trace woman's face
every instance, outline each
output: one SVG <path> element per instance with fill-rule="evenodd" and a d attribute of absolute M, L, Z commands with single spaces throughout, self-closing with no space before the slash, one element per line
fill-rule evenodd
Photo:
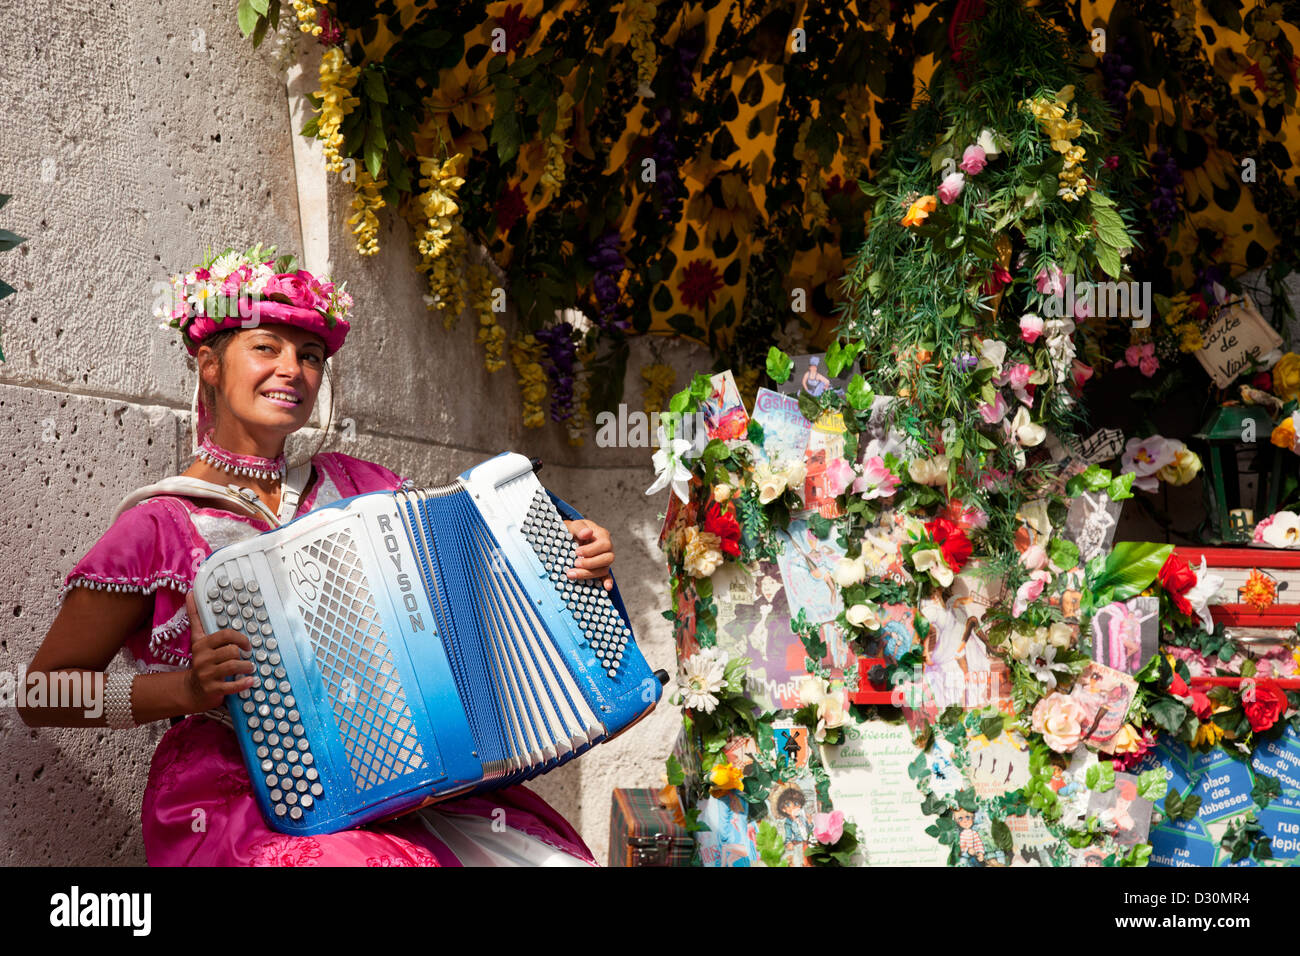
<path fill-rule="evenodd" d="M 290 325 L 271 323 L 241 331 L 227 345 L 218 374 L 215 362 L 203 366 L 205 380 L 217 387 L 218 414 L 229 413 L 249 430 L 268 431 L 287 436 L 305 425 L 310 417 L 322 380 L 326 352 L 323 340 L 318 335 Z"/>

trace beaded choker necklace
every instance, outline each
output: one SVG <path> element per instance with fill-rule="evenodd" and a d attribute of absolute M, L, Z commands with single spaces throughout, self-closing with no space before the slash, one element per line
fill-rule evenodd
<path fill-rule="evenodd" d="M 213 467 L 233 474 L 268 479 L 283 479 L 286 469 L 286 461 L 283 454 L 273 459 L 256 456 L 236 454 L 216 444 L 211 438 L 210 433 L 205 433 L 196 457 Z"/>

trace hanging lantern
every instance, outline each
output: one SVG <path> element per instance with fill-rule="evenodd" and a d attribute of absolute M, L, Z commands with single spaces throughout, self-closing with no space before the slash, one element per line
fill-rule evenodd
<path fill-rule="evenodd" d="M 1218 408 L 1194 436 L 1208 444 L 1209 452 L 1205 459 L 1207 471 L 1204 483 L 1207 502 L 1208 520 L 1203 538 L 1209 544 L 1251 542 L 1256 523 L 1274 513 L 1276 509 L 1282 462 L 1268 439 L 1274 427 L 1272 419 L 1259 407 L 1231 405 Z"/>

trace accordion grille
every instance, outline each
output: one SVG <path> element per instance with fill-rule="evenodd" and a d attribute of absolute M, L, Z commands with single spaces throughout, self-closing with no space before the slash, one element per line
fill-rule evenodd
<path fill-rule="evenodd" d="M 306 545 L 302 550 L 322 571 L 317 600 L 305 602 L 299 593 L 299 607 L 340 733 L 357 790 L 361 792 L 421 769 L 425 764 L 423 750 L 416 735 L 412 715 L 386 642 L 360 556 L 350 533 L 344 529 Z"/>

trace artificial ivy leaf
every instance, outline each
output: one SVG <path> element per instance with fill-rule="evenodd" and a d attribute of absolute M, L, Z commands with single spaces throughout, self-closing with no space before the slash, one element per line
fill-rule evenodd
<path fill-rule="evenodd" d="M 769 821 L 765 820 L 759 825 L 756 841 L 756 846 L 764 864 L 770 867 L 781 867 L 789 865 L 788 861 L 782 858 L 784 847 L 784 841 L 776 827 Z"/>
<path fill-rule="evenodd" d="M 1107 490 L 1108 495 L 1114 502 L 1132 498 L 1133 494 L 1131 490 L 1132 485 L 1137 476 L 1135 472 L 1128 472 L 1121 475 L 1112 480 Z"/>
<path fill-rule="evenodd" d="M 1183 723 L 1190 709 L 1180 701 L 1170 698 L 1162 698 L 1151 702 L 1148 706 L 1148 713 L 1159 727 L 1169 733 L 1174 734 Z"/>
<path fill-rule="evenodd" d="M 865 379 L 861 374 L 857 372 L 850 380 L 846 390 L 846 397 L 850 405 L 854 410 L 861 411 L 871 407 L 874 401 L 874 395 L 872 391 L 867 385 Z"/>
<path fill-rule="evenodd" d="M 793 366 L 792 358 L 775 346 L 770 346 L 768 352 L 766 362 L 766 372 L 772 380 L 779 384 L 786 382 L 790 376 Z"/>
<path fill-rule="evenodd" d="M 996 715 L 981 720 L 980 725 L 981 732 L 987 739 L 992 740 L 998 737 L 1002 732 L 1004 724 L 1004 717 L 1001 715 Z"/>
<path fill-rule="evenodd" d="M 833 522 L 819 513 L 815 513 L 809 519 L 808 524 L 810 529 L 818 539 L 825 540 L 828 536 L 832 528 Z"/>
<path fill-rule="evenodd" d="M 685 774 L 680 762 L 675 754 L 671 754 L 668 758 L 667 763 L 667 775 L 669 784 L 675 786 L 679 786 L 683 784 L 685 779 Z"/>
<path fill-rule="evenodd" d="M 1003 820 L 997 819 L 992 822 L 991 830 L 994 843 L 1007 856 L 1011 855 L 1014 849 L 1014 844 L 1010 828 Z"/>
<path fill-rule="evenodd" d="M 1066 570 L 1076 567 L 1079 563 L 1080 553 L 1077 545 L 1063 538 L 1055 538 L 1050 541 L 1048 548 L 1049 559 L 1056 567 Z"/>
<path fill-rule="evenodd" d="M 1142 773 L 1138 779 L 1138 795 L 1143 799 L 1156 802 L 1163 798 L 1168 790 L 1168 781 L 1162 769 L 1154 769 Z"/>
<path fill-rule="evenodd" d="M 821 417 L 822 411 L 820 404 L 806 391 L 801 390 L 797 396 L 799 408 L 802 415 L 810 422 L 815 422 Z"/>

